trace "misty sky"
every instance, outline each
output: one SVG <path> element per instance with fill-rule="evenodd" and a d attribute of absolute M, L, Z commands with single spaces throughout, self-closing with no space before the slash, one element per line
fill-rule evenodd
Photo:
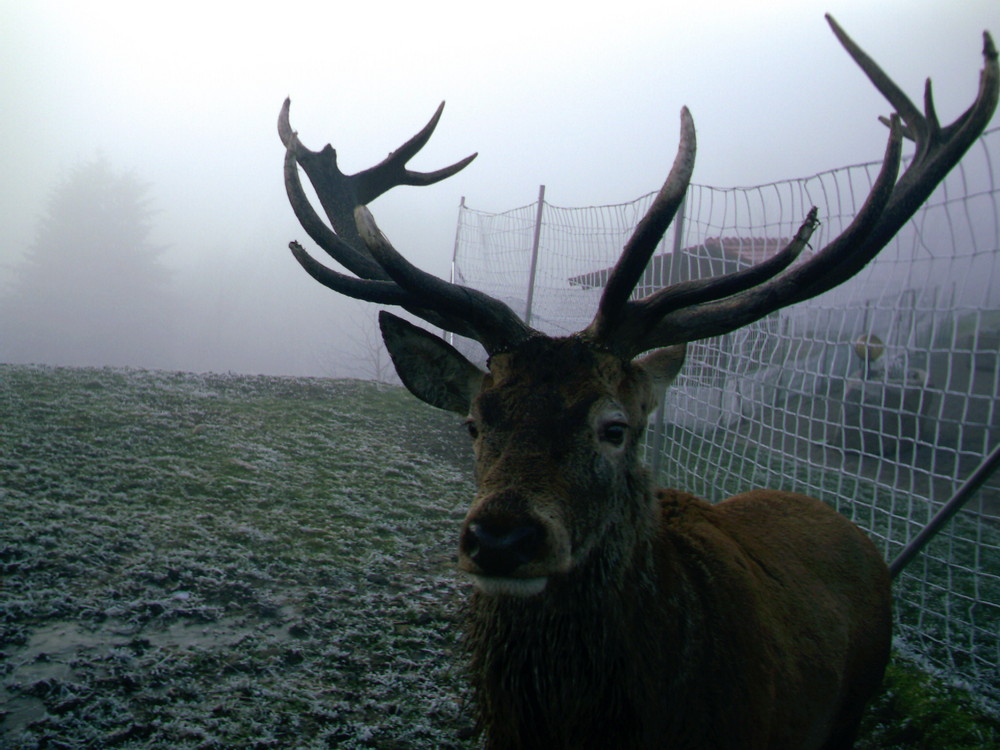
<path fill-rule="evenodd" d="M 281 181 L 282 150 L 274 126 L 283 97 L 292 96 L 292 124 L 311 149 L 332 142 L 348 172 L 371 166 L 420 128 L 443 98 L 449 102 L 437 134 L 410 166 L 434 170 L 478 150 L 480 157 L 461 174 L 432 188 L 400 188 L 371 207 L 396 247 L 434 274 L 448 275 L 459 200 L 488 211 L 530 203 L 544 182 L 549 203 L 565 206 L 624 202 L 660 186 L 674 156 L 680 106 L 690 106 L 698 129 L 699 157 L 693 181 L 717 186 L 750 185 L 880 158 L 887 134 L 876 118 L 889 109 L 839 46 L 822 18 L 828 10 L 910 95 L 919 100 L 925 75 L 933 77 L 940 118 L 949 122 L 974 99 L 981 62 L 981 31 L 1000 33 L 1000 3 L 995 0 L 805 0 L 579 3 L 361 2 L 271 3 L 0 1 L 0 284 L 6 282 L 32 237 L 46 198 L 60 178 L 78 163 L 101 155 L 149 183 L 156 214 L 155 241 L 168 247 L 162 261 L 181 277 L 211 272 L 230 285 L 252 278 L 254 301 L 270 320 L 246 319 L 244 327 L 275 338 L 276 363 L 187 363 L 178 358 L 177 368 L 254 369 L 282 372 L 315 371 L 314 362 L 291 361 L 276 312 L 301 319 L 294 335 L 331 346 L 345 306 L 303 274 L 286 251 L 289 239 L 307 239 L 289 210 Z"/>

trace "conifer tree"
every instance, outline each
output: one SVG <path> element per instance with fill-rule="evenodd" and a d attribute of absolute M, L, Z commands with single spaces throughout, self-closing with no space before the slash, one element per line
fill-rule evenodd
<path fill-rule="evenodd" d="M 155 366 L 167 360 L 164 350 L 170 339 L 168 277 L 158 258 L 163 249 L 151 243 L 152 213 L 148 199 L 149 187 L 129 172 L 116 172 L 106 158 L 99 157 L 76 166 L 50 196 L 47 210 L 38 222 L 36 236 L 7 294 L 0 302 L 0 357 L 3 361 L 77 365 L 114 365 Z"/>

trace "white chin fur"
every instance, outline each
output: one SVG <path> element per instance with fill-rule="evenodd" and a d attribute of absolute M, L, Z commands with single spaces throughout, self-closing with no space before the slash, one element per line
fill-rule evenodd
<path fill-rule="evenodd" d="M 489 577 L 472 574 L 470 576 L 479 590 L 483 593 L 490 596 L 504 595 L 526 597 L 540 593 L 545 589 L 548 577 L 523 578 Z"/>

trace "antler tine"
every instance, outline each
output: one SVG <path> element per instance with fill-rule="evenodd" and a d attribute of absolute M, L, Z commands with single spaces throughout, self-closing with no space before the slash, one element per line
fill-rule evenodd
<path fill-rule="evenodd" d="M 851 56 L 873 84 L 892 106 L 912 132 L 913 140 L 923 139 L 927 137 L 926 123 L 919 110 L 891 78 L 885 74 L 875 61 L 851 39 L 830 14 L 826 14 L 825 18 L 840 43 Z"/>
<path fill-rule="evenodd" d="M 286 149 L 284 172 L 286 191 L 294 211 L 311 237 L 339 263 L 365 278 L 365 272 L 354 269 L 359 264 L 365 265 L 361 258 L 371 260 L 357 233 L 353 220 L 353 209 L 356 204 L 356 180 L 339 169 L 336 151 L 329 144 L 317 152 L 306 148 L 291 127 L 289 118 L 290 98 L 285 98 L 278 120 L 278 134 Z M 332 233 L 328 228 L 320 229 L 322 222 L 313 210 L 303 192 L 296 165 L 304 168 L 332 227 Z M 386 278 L 384 274 L 368 267 L 374 278 Z"/>
<path fill-rule="evenodd" d="M 771 288 L 761 290 L 769 294 L 780 291 L 776 301 L 782 303 L 771 310 L 813 297 L 835 287 L 852 277 L 871 261 L 919 206 L 915 206 L 882 242 L 878 240 L 877 233 L 886 220 L 899 184 L 896 179 L 902 159 L 902 128 L 898 117 L 894 114 L 890 119 L 890 133 L 882 166 L 862 206 L 853 220 L 844 231 L 821 249 L 806 263 L 790 271 L 786 276 L 773 280 Z"/>
<path fill-rule="evenodd" d="M 826 18 L 837 39 L 879 91 L 895 109 L 905 124 L 906 135 L 916 143 L 916 151 L 910 165 L 900 178 L 895 192 L 886 211 L 885 219 L 871 239 L 887 242 L 925 200 L 986 126 L 996 109 L 1000 75 L 997 64 L 997 52 L 989 32 L 983 31 L 983 49 L 984 65 L 976 98 L 967 110 L 951 124 L 943 128 L 939 124 L 933 100 L 931 80 L 926 81 L 924 93 L 925 113 L 921 113 L 903 92 L 881 69 L 843 30 L 828 13 Z M 905 217 L 897 223 L 893 217 Z"/>
<path fill-rule="evenodd" d="M 981 73 L 979 91 L 976 99 L 966 112 L 954 123 L 942 129 L 944 137 L 950 137 L 951 131 L 961 129 L 983 129 L 989 121 L 992 115 L 992 110 L 986 111 L 981 102 L 992 97 L 993 106 L 996 107 L 997 95 L 997 79 L 1000 74 L 997 66 L 998 52 L 989 31 L 983 31 L 983 47 L 982 54 L 988 62 Z"/>
<path fill-rule="evenodd" d="M 755 321 L 776 310 L 835 287 L 859 271 L 879 251 L 865 244 L 864 237 L 877 222 L 889 199 L 900 161 L 901 145 L 901 129 L 894 115 L 887 152 L 881 170 L 865 203 L 851 224 L 842 235 L 819 251 L 807 261 L 758 285 L 727 297 L 675 309 L 659 318 L 644 330 L 638 331 L 632 343 L 634 354 L 650 348 L 701 339 L 725 334 Z M 808 221 L 803 226 L 808 233 L 812 231 Z"/>
<path fill-rule="evenodd" d="M 520 342 L 534 333 L 506 304 L 477 290 L 445 281 L 420 269 L 405 259 L 391 244 L 375 223 L 374 218 L 365 206 L 359 206 L 355 212 L 359 233 L 374 257 L 400 287 L 417 299 L 432 299 L 434 309 L 443 315 L 466 322 L 477 333 L 476 337 L 491 354 Z"/>
<path fill-rule="evenodd" d="M 827 19 L 838 38 L 869 78 L 897 110 L 916 146 L 911 162 L 894 186 L 882 214 L 868 232 L 854 237 L 849 235 L 851 228 L 830 243 L 831 250 L 850 241 L 861 244 L 861 252 L 851 253 L 862 261 L 858 263 L 847 263 L 826 278 L 818 277 L 813 284 L 804 284 L 788 304 L 815 296 L 835 286 L 856 273 L 888 243 L 921 206 L 979 136 L 994 114 L 1000 92 L 1000 70 L 997 53 L 988 32 L 984 32 L 984 65 L 976 98 L 967 110 L 951 124 L 942 128 L 939 124 L 934 105 L 930 80 L 926 81 L 924 94 L 926 115 L 922 115 L 899 90 L 897 86 L 866 56 L 864 66 L 855 53 L 864 54 L 828 14 Z"/>
<path fill-rule="evenodd" d="M 296 242 L 289 243 L 294 257 L 315 280 L 339 293 L 364 301 L 400 306 L 433 325 L 480 341 L 489 353 L 513 344 L 534 333 L 503 303 L 476 291 L 438 279 L 407 262 L 379 231 L 364 204 L 397 185 L 427 186 L 458 172 L 475 158 L 475 154 L 443 169 L 427 173 L 406 170 L 405 163 L 423 147 L 435 129 L 443 110 L 443 102 L 426 126 L 381 163 L 354 175 L 345 175 L 337 165 L 337 153 L 329 144 L 316 153 L 303 146 L 289 121 L 290 100 L 285 100 L 278 119 L 278 133 L 286 149 L 284 168 L 285 189 L 294 212 L 305 230 L 330 256 L 357 277 L 339 273 L 319 263 Z M 298 172 L 299 165 L 305 170 L 334 229 L 327 226 L 315 211 L 305 193 Z"/>
<path fill-rule="evenodd" d="M 930 132 L 935 133 L 939 133 L 941 129 L 933 99 L 933 89 L 931 79 L 927 78 L 925 82 L 924 102 L 925 116 L 930 128 Z M 911 135 L 909 140 L 915 140 Z"/>
<path fill-rule="evenodd" d="M 369 279 L 387 280 L 388 276 L 367 252 L 363 253 L 358 251 L 355 246 L 345 241 L 322 221 L 312 206 L 302 187 L 298 172 L 298 164 L 293 147 L 287 147 L 284 163 L 284 180 L 288 199 L 296 217 L 309 236 L 335 260 L 360 278 Z"/>
<path fill-rule="evenodd" d="M 448 167 L 428 173 L 407 170 L 404 164 L 423 147 L 432 134 L 443 112 L 444 102 L 440 104 L 434 115 L 424 128 L 376 166 L 352 175 L 345 175 L 338 166 L 336 150 L 328 145 L 316 153 L 305 147 L 291 127 L 289 117 L 290 99 L 286 98 L 278 118 L 278 132 L 287 153 L 305 170 L 335 233 L 361 256 L 366 256 L 367 252 L 357 233 L 353 213 L 355 206 L 369 203 L 392 188 L 400 185 L 423 186 L 433 184 L 460 171 L 475 158 L 476 153 Z M 344 254 L 348 262 L 344 263 L 338 255 L 343 251 L 339 243 L 332 242 L 328 233 L 317 228 L 316 223 L 322 224 L 311 208 L 302 208 L 308 201 L 303 195 L 296 171 L 286 158 L 285 181 L 293 205 L 310 235 L 337 260 L 354 272 L 352 264 L 365 264 L 349 253 Z M 386 277 L 369 267 L 358 274 L 374 273 L 374 279 Z"/>
<path fill-rule="evenodd" d="M 712 280 L 698 293 L 683 286 L 669 288 L 638 302 L 628 303 L 615 330 L 604 333 L 604 340 L 617 339 L 614 346 L 631 356 L 656 347 L 724 334 L 752 322 L 780 308 L 818 295 L 849 279 L 864 267 L 915 213 L 986 126 L 996 108 L 1000 83 L 997 54 L 989 34 L 984 33 L 984 65 L 976 100 L 953 124 L 943 127 L 939 126 L 929 83 L 925 88 L 925 115 L 920 112 L 892 80 L 854 43 L 829 15 L 827 20 L 842 45 L 898 113 L 889 118 L 890 134 L 883 165 L 861 210 L 846 230 L 808 260 L 768 279 L 756 286 L 743 288 L 730 296 L 722 296 L 733 279 Z M 906 171 L 896 180 L 901 156 L 901 142 L 904 134 L 915 139 L 916 151 Z"/>
<path fill-rule="evenodd" d="M 301 146 L 296 133 L 291 127 L 289 118 L 290 102 L 290 97 L 286 97 L 280 110 L 277 125 L 279 137 L 283 145 L 288 149 L 293 149 Z"/>
<path fill-rule="evenodd" d="M 294 240 L 289 246 L 295 258 L 307 273 L 317 282 L 338 293 L 356 299 L 377 304 L 399 306 L 434 325 L 457 334 L 478 340 L 479 335 L 475 329 L 459 318 L 442 315 L 433 310 L 422 307 L 416 298 L 393 281 L 371 280 L 358 278 L 334 271 L 315 260 Z"/>
<path fill-rule="evenodd" d="M 312 278 L 336 292 L 360 300 L 385 305 L 404 306 L 412 303 L 412 298 L 394 282 L 390 281 L 364 279 L 337 272 L 316 261 L 298 242 L 293 241 L 288 244 L 294 257 Z"/>
<path fill-rule="evenodd" d="M 686 193 L 694 167 L 696 148 L 696 139 L 693 119 L 688 109 L 684 106 L 681 110 L 681 131 L 678 149 L 674 162 L 666 180 L 626 244 L 619 260 L 611 272 L 594 319 L 584 334 L 596 340 L 610 342 L 617 328 L 628 299 L 642 275 L 649 260 L 673 219 Z"/>
<path fill-rule="evenodd" d="M 817 210 L 814 206 L 793 239 L 780 251 L 764 261 L 747 268 L 717 277 L 679 282 L 659 290 L 643 299 L 627 301 L 617 329 L 613 333 L 611 338 L 603 340 L 604 345 L 629 357 L 658 345 L 663 333 L 662 321 L 671 321 L 669 313 L 697 308 L 706 303 L 734 296 L 741 292 L 755 288 L 782 272 L 798 258 L 818 224 Z M 652 336 L 653 343 L 648 346 L 644 342 Z"/>
<path fill-rule="evenodd" d="M 812 234 L 819 225 L 817 208 L 813 207 L 793 239 L 781 250 L 769 258 L 748 268 L 713 278 L 680 282 L 660 290 L 632 304 L 644 311 L 644 317 L 650 320 L 657 320 L 675 310 L 725 298 L 755 287 L 776 276 L 793 263 L 807 246 Z"/>
<path fill-rule="evenodd" d="M 428 173 L 417 172 L 406 169 L 405 165 L 427 142 L 436 128 L 444 109 L 445 103 L 441 102 L 431 119 L 420 131 L 379 164 L 356 175 L 358 203 L 365 206 L 396 185 L 427 186 L 447 178 L 462 170 L 477 157 L 478 153 L 474 153 L 450 166 Z"/>

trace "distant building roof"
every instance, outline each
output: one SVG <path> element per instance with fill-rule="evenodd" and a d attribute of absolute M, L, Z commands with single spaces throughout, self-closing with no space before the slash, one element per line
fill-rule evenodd
<path fill-rule="evenodd" d="M 733 237 L 706 238 L 701 244 L 683 248 L 676 254 L 672 252 L 655 255 L 650 261 L 637 286 L 640 292 L 645 288 L 645 293 L 682 281 L 721 275 L 758 263 L 774 255 L 789 243 L 789 238 Z M 604 287 L 612 269 L 605 268 L 600 270 L 572 277 L 568 280 L 571 285 L 587 288 Z"/>

